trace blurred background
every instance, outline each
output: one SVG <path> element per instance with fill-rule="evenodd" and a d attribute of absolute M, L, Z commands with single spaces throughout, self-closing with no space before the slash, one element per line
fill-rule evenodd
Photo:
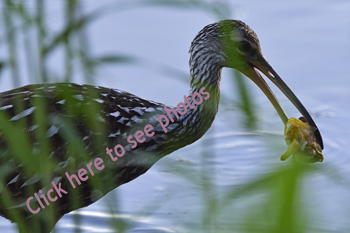
<path fill-rule="evenodd" d="M 325 145 L 324 162 L 311 165 L 306 168 L 296 168 L 291 161 L 280 162 L 279 158 L 286 150 L 283 134 L 284 126 L 271 104 L 259 89 L 247 78 L 229 69 L 224 69 L 221 86 L 222 103 L 213 125 L 203 138 L 191 145 L 177 151 L 159 161 L 144 175 L 116 189 L 94 204 L 63 217 L 56 226 L 54 232 L 126 232 L 130 233 L 201 232 L 350 232 L 350 157 L 345 145 L 349 144 L 350 64 L 350 2 L 343 0 L 325 1 L 229 0 L 204 1 L 194 0 L 32 0 L 1 0 L 0 8 L 0 92 L 33 83 L 62 82 L 87 83 L 127 91 L 143 98 L 174 106 L 189 92 L 188 49 L 193 38 L 205 25 L 227 18 L 238 19 L 247 23 L 258 35 L 264 56 L 308 109 L 321 131 Z M 279 91 L 271 85 L 289 117 L 300 117 L 299 113 Z M 1 217 L 0 228 L 2 232 L 16 233 L 16 226 Z M 111 206 L 116 214 L 109 214 Z"/>

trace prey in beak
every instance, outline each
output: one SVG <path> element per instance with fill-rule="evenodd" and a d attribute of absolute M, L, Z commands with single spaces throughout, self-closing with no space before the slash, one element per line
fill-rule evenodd
<path fill-rule="evenodd" d="M 220 22 L 221 39 L 220 43 L 225 53 L 225 58 L 223 66 L 237 69 L 251 79 L 264 93 L 273 105 L 281 119 L 285 125 L 285 138 L 288 145 L 288 151 L 280 158 L 284 160 L 292 154 L 299 152 L 305 152 L 310 162 L 322 161 L 323 157 L 321 153 L 324 147 L 322 138 L 319 129 L 307 110 L 300 101 L 270 65 L 263 56 L 261 51 L 259 39 L 253 30 L 243 22 L 238 20 L 224 20 Z M 284 111 L 276 97 L 268 85 L 259 72 L 259 71 L 271 80 L 284 94 L 294 105 L 298 109 L 302 116 L 302 118 L 298 120 L 294 118 L 289 118 Z"/>
<path fill-rule="evenodd" d="M 280 105 L 277 99 L 268 85 L 260 74 L 257 70 L 261 71 L 267 77 L 276 85 L 301 113 L 305 120 L 309 125 L 315 136 L 317 141 L 322 149 L 324 149 L 323 142 L 320 132 L 316 124 L 304 106 L 291 90 L 280 77 L 273 69 L 265 59 L 262 55 L 258 60 L 249 63 L 249 67 L 245 73 L 250 79 L 256 83 L 269 99 L 271 103 L 272 103 L 284 124 L 286 125 L 288 120 L 289 119 L 284 111 Z"/>
<path fill-rule="evenodd" d="M 264 93 L 268 98 L 275 108 L 281 119 L 285 125 L 285 138 L 288 148 L 285 154 L 281 156 L 281 160 L 284 160 L 293 154 L 297 160 L 309 163 L 312 162 L 322 162 L 323 158 L 322 151 L 324 147 L 322 138 L 319 129 L 307 110 L 300 101 L 280 77 L 273 69 L 265 59 L 261 56 L 258 60 L 248 63 L 249 65 L 244 72 Z M 302 115 L 302 117 L 298 119 L 288 117 L 270 88 L 258 71 L 258 70 L 270 79 L 284 94 L 293 104 L 299 111 Z"/>

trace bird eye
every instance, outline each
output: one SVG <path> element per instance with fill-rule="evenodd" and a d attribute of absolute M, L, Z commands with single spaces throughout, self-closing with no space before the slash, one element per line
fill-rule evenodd
<path fill-rule="evenodd" d="M 249 52 L 252 48 L 251 44 L 249 42 L 245 41 L 240 41 L 242 42 L 239 42 L 238 50 L 243 53 L 245 53 Z"/>

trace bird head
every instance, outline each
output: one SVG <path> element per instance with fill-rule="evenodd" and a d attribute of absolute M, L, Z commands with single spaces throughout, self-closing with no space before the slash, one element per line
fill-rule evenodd
<path fill-rule="evenodd" d="M 306 120 L 313 131 L 318 142 L 323 150 L 323 144 L 320 132 L 314 121 L 307 110 L 291 90 L 267 61 L 264 57 L 261 50 L 259 40 L 256 34 L 248 25 L 241 21 L 237 20 L 223 20 L 216 23 L 208 25 L 201 30 L 192 43 L 190 51 L 191 53 L 190 65 L 195 65 L 199 63 L 201 54 L 211 54 L 211 61 L 222 67 L 228 67 L 236 69 L 248 77 L 263 91 L 275 108 L 284 124 L 289 120 L 287 116 L 274 94 L 262 76 L 261 73 L 273 82 L 295 106 Z"/>

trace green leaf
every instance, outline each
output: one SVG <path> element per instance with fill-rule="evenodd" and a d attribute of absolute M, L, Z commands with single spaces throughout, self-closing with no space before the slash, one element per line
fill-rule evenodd
<path fill-rule="evenodd" d="M 5 68 L 6 66 L 6 62 L 4 61 L 0 61 L 0 75 L 1 73 Z"/>
<path fill-rule="evenodd" d="M 91 14 L 83 17 L 73 22 L 65 27 L 61 32 L 56 35 L 48 45 L 44 46 L 42 53 L 44 57 L 48 55 L 50 53 L 62 43 L 68 40 L 69 37 L 78 30 L 79 30 L 88 24 L 96 15 L 97 14 L 93 13 Z"/>
<path fill-rule="evenodd" d="M 135 57 L 123 55 L 109 55 L 105 56 L 102 56 L 94 59 L 93 61 L 95 65 L 97 65 L 109 63 L 133 63 L 137 62 L 138 59 Z"/>

